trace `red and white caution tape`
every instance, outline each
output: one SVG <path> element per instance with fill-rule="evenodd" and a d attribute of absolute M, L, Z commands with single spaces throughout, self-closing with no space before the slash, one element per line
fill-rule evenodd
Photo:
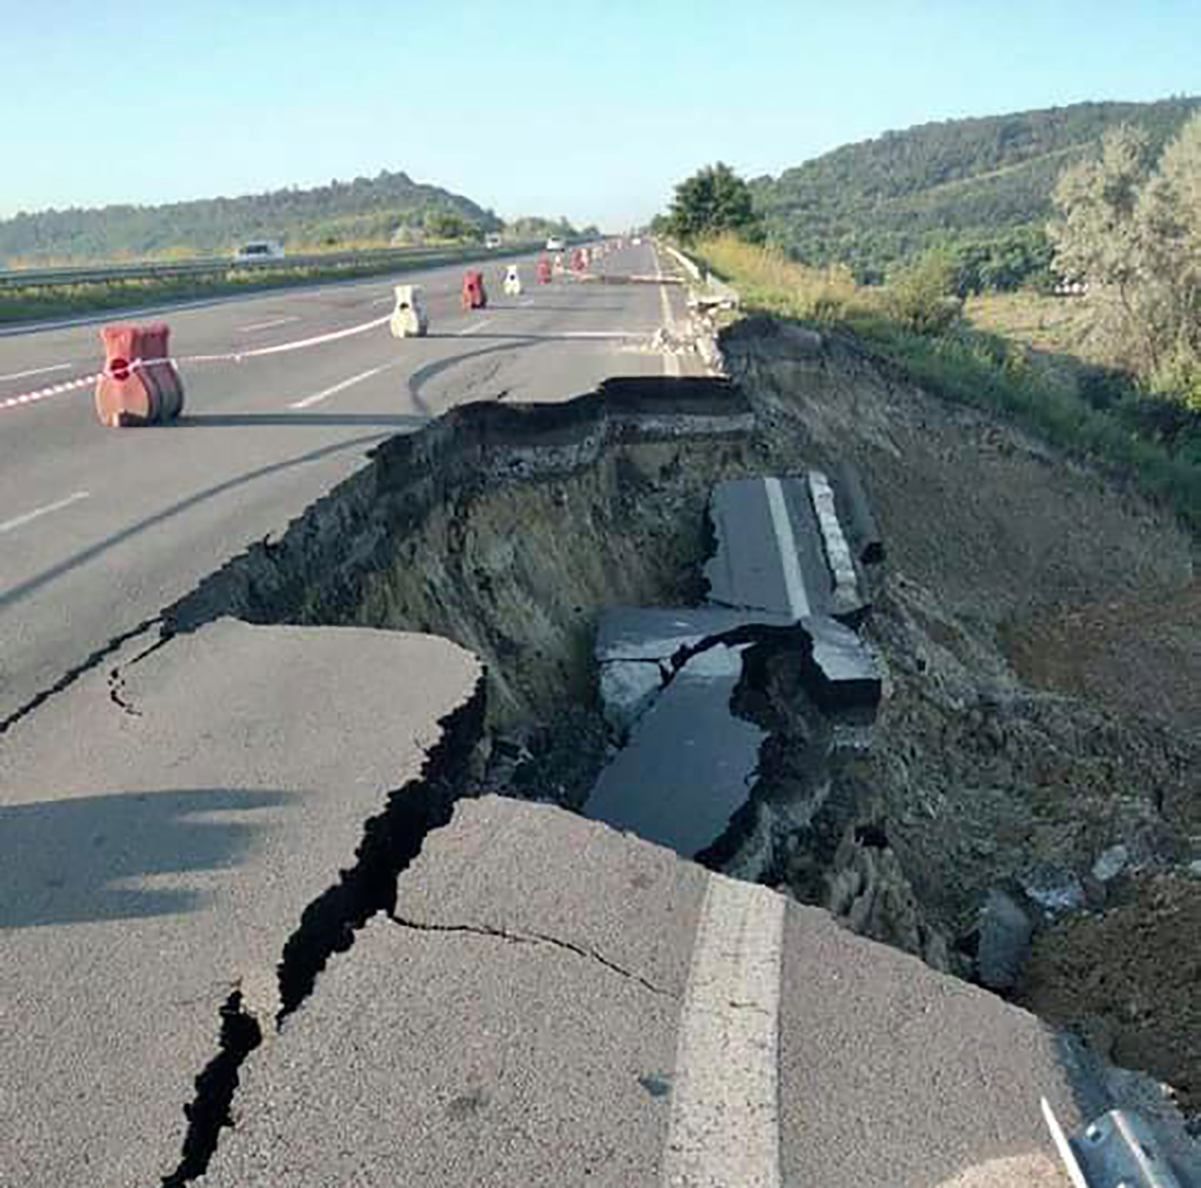
<path fill-rule="evenodd" d="M 119 379 L 127 378 L 129 372 L 164 365 L 175 366 L 224 362 L 240 363 L 248 359 L 289 352 L 335 341 L 365 332 L 385 324 L 390 320 L 389 315 L 341 330 L 275 345 L 228 353 L 188 355 L 165 358 L 132 360 L 119 372 L 111 373 L 106 370 L 10 397 L 0 398 L 0 412 L 36 403 L 51 397 L 93 385 L 108 373 Z"/>
<path fill-rule="evenodd" d="M 105 374 L 101 372 L 96 374 L 64 382 L 33 391 L 5 398 L 0 398 L 0 411 L 11 409 L 35 403 L 63 393 L 89 386 L 97 382 Z"/>

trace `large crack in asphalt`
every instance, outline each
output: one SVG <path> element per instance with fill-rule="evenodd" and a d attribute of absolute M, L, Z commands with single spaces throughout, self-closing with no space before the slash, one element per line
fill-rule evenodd
<path fill-rule="evenodd" d="M 280 1005 L 274 1020 L 259 1019 L 245 1008 L 240 990 L 235 990 L 221 1006 L 218 1051 L 195 1079 L 195 1096 L 183 1109 L 188 1122 L 178 1166 L 162 1180 L 163 1188 L 181 1188 L 204 1174 L 218 1148 L 222 1129 L 233 1127 L 232 1107 L 244 1061 L 262 1042 L 269 1027 L 277 1031 L 313 992 L 319 975 L 332 956 L 352 949 L 359 930 L 378 912 L 391 913 L 395 905 L 397 877 L 417 858 L 430 832 L 449 824 L 455 801 L 465 794 L 483 722 L 484 688 L 481 680 L 464 703 L 439 722 L 440 740 L 428 751 L 420 777 L 389 793 L 383 811 L 366 821 L 353 865 L 303 910 L 298 926 L 285 942 L 277 970 Z"/>
<path fill-rule="evenodd" d="M 78 679 L 99 666 L 128 643 L 147 633 L 153 628 L 162 624 L 164 616 L 160 613 L 142 621 L 133 627 L 112 637 L 48 686 L 11 712 L 0 723 L 0 736 L 52 698 L 66 690 Z"/>

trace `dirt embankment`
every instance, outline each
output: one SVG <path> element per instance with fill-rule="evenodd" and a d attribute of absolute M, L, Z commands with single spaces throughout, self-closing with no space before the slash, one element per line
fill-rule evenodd
<path fill-rule="evenodd" d="M 1011 426 L 931 397 L 844 343 L 762 320 L 735 326 L 722 343 L 733 375 L 744 384 L 774 445 L 816 461 L 851 458 L 865 474 L 889 549 L 889 564 L 870 627 L 888 667 L 889 685 L 870 753 L 834 765 L 829 793 L 782 876 L 796 892 L 845 912 L 862 930 L 965 972 L 972 970 L 984 930 L 980 913 L 991 892 L 1002 892 L 1034 928 L 1033 957 L 1006 991 L 1050 1020 L 1090 1036 L 1106 1055 L 1172 1082 L 1190 1112 L 1201 1108 L 1199 880 L 1187 873 L 1201 852 L 1201 658 L 1194 540 L 1168 516 L 1116 480 L 1061 456 Z"/>

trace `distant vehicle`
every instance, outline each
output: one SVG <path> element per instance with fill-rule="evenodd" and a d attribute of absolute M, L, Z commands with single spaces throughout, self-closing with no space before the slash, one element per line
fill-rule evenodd
<path fill-rule="evenodd" d="M 238 261 L 253 261 L 258 260 L 281 259 L 285 257 L 285 251 L 282 245 L 275 241 L 250 241 L 237 248 L 233 258 Z"/>
<path fill-rule="evenodd" d="M 489 233 L 485 235 L 484 243 L 486 248 L 491 249 L 496 249 L 502 247 L 502 238 L 500 234 L 496 233 Z"/>
<path fill-rule="evenodd" d="M 547 238 L 545 247 L 547 251 L 560 252 L 565 249 L 565 242 L 563 238 L 553 236 Z"/>
<path fill-rule="evenodd" d="M 631 241 L 633 246 L 640 246 L 642 242 L 642 238 L 639 236 L 634 236 Z"/>

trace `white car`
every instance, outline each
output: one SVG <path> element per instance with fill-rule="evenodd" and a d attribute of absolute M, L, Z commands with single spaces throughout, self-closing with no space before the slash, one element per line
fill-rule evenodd
<path fill-rule="evenodd" d="M 550 252 L 560 252 L 565 250 L 565 242 L 562 238 L 551 236 L 546 241 L 545 249 Z"/>
<path fill-rule="evenodd" d="M 253 261 L 285 258 L 285 251 L 282 245 L 275 241 L 251 241 L 239 246 L 234 255 L 235 261 Z"/>

